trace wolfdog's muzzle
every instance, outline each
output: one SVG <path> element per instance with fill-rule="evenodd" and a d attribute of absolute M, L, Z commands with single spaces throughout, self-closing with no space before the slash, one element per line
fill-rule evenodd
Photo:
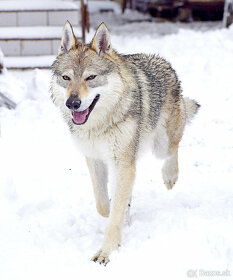
<path fill-rule="evenodd" d="M 82 111 L 78 111 L 81 105 L 81 100 L 77 97 L 72 96 L 68 98 L 68 99 L 66 102 L 66 106 L 72 111 L 73 121 L 74 124 L 79 125 L 83 124 L 87 121 L 89 116 L 91 112 L 94 108 L 96 104 L 99 99 L 100 95 L 98 94 L 94 99 L 90 106 L 86 109 Z"/>

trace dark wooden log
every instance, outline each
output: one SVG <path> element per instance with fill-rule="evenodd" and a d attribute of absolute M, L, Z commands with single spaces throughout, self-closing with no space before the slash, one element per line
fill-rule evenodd
<path fill-rule="evenodd" d="M 2 93 L 0 91 L 0 107 L 3 106 L 7 107 L 9 109 L 15 109 L 16 107 L 16 103 L 11 100 Z"/>

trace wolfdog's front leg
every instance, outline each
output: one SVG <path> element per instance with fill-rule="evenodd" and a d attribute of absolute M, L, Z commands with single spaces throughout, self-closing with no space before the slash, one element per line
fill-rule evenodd
<path fill-rule="evenodd" d="M 116 186 L 114 195 L 111 204 L 110 216 L 108 225 L 105 232 L 104 241 L 102 247 L 92 259 L 94 261 L 105 264 L 109 263 L 109 256 L 113 250 L 117 249 L 120 244 L 121 240 L 121 232 L 124 220 L 124 214 L 131 196 L 134 181 L 135 173 L 135 163 L 124 166 L 118 166 L 116 169 Z"/>
<path fill-rule="evenodd" d="M 96 202 L 96 207 L 99 214 L 105 217 L 109 217 L 109 200 L 107 188 L 108 174 L 106 166 L 101 160 L 96 160 L 88 158 L 86 158 L 87 163 L 91 177 L 95 196 Z"/>

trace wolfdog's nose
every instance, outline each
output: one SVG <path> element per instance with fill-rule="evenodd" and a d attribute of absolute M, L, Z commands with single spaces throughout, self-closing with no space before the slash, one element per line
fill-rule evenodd
<path fill-rule="evenodd" d="M 74 111 L 78 110 L 78 108 L 79 108 L 81 104 L 81 100 L 77 97 L 72 96 L 68 98 L 66 102 L 66 106 L 71 110 Z"/>

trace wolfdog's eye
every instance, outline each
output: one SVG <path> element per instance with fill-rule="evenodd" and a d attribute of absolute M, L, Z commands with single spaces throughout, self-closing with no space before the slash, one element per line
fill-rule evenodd
<path fill-rule="evenodd" d="M 66 76 L 68 75 L 64 75 L 61 77 L 65 80 L 70 80 L 70 77 Z"/>
<path fill-rule="evenodd" d="M 86 81 L 95 79 L 97 75 L 91 75 L 85 79 Z"/>

